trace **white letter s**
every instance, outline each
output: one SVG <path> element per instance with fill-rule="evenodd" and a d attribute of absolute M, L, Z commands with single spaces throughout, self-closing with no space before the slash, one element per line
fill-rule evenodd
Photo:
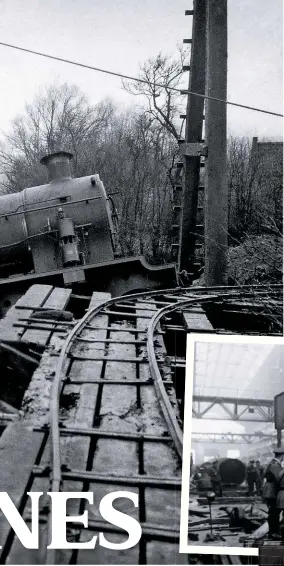
<path fill-rule="evenodd" d="M 106 540 L 103 533 L 99 533 L 99 544 L 107 549 L 118 550 L 123 550 L 130 549 L 138 543 L 142 534 L 142 530 L 140 525 L 137 520 L 113 508 L 112 505 L 113 501 L 118 498 L 128 498 L 133 502 L 135 507 L 138 507 L 138 495 L 134 493 L 126 491 L 117 491 L 119 492 L 110 493 L 102 498 L 99 509 L 102 516 L 106 521 L 123 529 L 128 532 L 129 537 L 128 540 L 122 543 L 112 543 Z"/>

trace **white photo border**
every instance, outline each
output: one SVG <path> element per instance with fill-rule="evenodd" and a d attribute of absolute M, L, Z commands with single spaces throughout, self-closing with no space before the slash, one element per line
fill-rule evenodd
<path fill-rule="evenodd" d="M 232 547 L 218 546 L 195 546 L 188 543 L 188 521 L 189 499 L 190 462 L 191 446 L 192 422 L 192 405 L 194 370 L 194 364 L 195 342 L 209 343 L 246 344 L 273 345 L 284 345 L 284 337 L 260 336 L 243 335 L 199 334 L 190 333 L 187 337 L 186 370 L 184 408 L 184 414 L 183 437 L 188 440 L 183 443 L 182 478 L 181 504 L 180 523 L 180 531 L 179 552 L 190 554 L 210 554 L 248 556 L 259 556 L 259 548 Z"/>

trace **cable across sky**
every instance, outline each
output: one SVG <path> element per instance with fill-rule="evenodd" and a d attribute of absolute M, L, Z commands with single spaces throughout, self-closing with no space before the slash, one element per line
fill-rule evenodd
<path fill-rule="evenodd" d="M 0 41 L 0 46 L 6 47 L 23 52 L 43 57 L 49 59 L 65 63 L 90 70 L 114 76 L 125 79 L 155 86 L 161 88 L 167 87 L 167 89 L 187 95 L 188 94 L 206 99 L 215 100 L 215 101 L 224 103 L 228 105 L 266 114 L 279 117 L 283 117 L 283 114 L 259 108 L 234 102 L 220 99 L 187 90 L 182 90 L 178 88 L 152 82 L 145 79 L 128 75 L 118 72 L 108 70 L 71 60 L 26 48 Z"/>

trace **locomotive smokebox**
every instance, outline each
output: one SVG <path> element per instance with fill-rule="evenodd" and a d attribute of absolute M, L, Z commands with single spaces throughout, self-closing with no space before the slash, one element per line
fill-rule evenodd
<path fill-rule="evenodd" d="M 222 481 L 222 483 L 226 485 L 232 484 L 236 485 L 240 485 L 244 481 L 246 473 L 246 468 L 245 464 L 241 461 L 237 459 L 229 458 L 219 459 L 218 464 L 219 471 Z"/>
<path fill-rule="evenodd" d="M 48 175 L 48 183 L 55 182 L 64 180 L 71 179 L 71 171 L 70 162 L 73 157 L 71 153 L 63 151 L 58 151 L 45 156 L 41 159 L 40 163 L 47 167 Z"/>

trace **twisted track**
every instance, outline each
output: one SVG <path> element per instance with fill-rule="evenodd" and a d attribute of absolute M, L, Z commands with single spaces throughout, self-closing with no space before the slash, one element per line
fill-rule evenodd
<path fill-rule="evenodd" d="M 163 360 L 167 354 L 162 340 L 164 323 L 173 313 L 208 303 L 229 303 L 235 300 L 259 304 L 271 302 L 281 293 L 281 285 L 268 288 L 255 286 L 247 288 L 193 288 L 139 293 L 108 300 L 88 310 L 84 317 L 72 328 L 61 349 L 52 386 L 50 409 L 50 426 L 51 466 L 46 468 L 46 451 L 44 447 L 32 471 L 31 490 L 48 490 L 32 486 L 34 481 L 46 483 L 50 477 L 52 491 L 93 491 L 95 505 L 107 493 L 119 490 L 130 490 L 139 494 L 139 510 L 128 507 L 123 499 L 118 508 L 137 519 L 142 526 L 142 537 L 138 546 L 119 554 L 123 564 L 188 563 L 188 556 L 178 554 L 179 519 L 181 476 L 182 434 L 173 397 L 168 397 L 169 380 L 166 384 Z M 67 563 L 76 564 L 117 564 L 118 553 L 96 546 L 95 550 L 48 551 L 44 561 L 50 564 Z M 103 521 L 95 510 L 86 530 L 68 522 L 71 540 L 86 541 L 102 530 L 110 541 L 123 542 L 127 535 L 116 527 Z M 79 409 L 66 417 L 61 406 L 63 393 L 70 388 L 77 397 Z M 51 516 L 42 517 L 44 539 L 48 540 L 51 529 Z M 85 508 L 74 503 L 71 515 L 81 514 Z M 10 553 L 6 547 L 6 557 Z"/>

